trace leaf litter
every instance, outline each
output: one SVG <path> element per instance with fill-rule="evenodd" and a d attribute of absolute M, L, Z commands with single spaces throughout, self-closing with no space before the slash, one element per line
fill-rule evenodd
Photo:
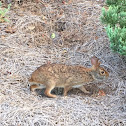
<path fill-rule="evenodd" d="M 101 9 L 104 5 L 104 1 L 80 0 L 63 1 L 51 0 L 42 0 L 36 3 L 31 0 L 22 1 L 16 0 L 8 14 L 10 17 L 10 22 L 0 24 L 0 75 L 0 121 L 0 126 L 27 126 L 75 126 L 126 126 L 126 58 L 112 52 L 109 47 L 109 41 L 103 26 L 100 22 L 99 17 L 101 13 Z M 102 65 L 109 71 L 110 75 L 109 79 L 105 82 L 101 82 L 93 84 L 85 84 L 85 87 L 92 92 L 91 96 L 84 94 L 77 89 L 73 89 L 68 93 L 68 97 L 64 98 L 62 95 L 63 89 L 55 89 L 54 91 L 58 96 L 58 98 L 53 99 L 45 97 L 40 89 L 36 92 L 41 95 L 35 96 L 30 92 L 28 79 L 33 71 L 42 64 L 47 63 L 58 63 L 84 65 L 82 66 L 90 67 L 90 58 L 94 55 L 100 59 Z M 106 96 L 97 96 L 99 89 L 105 90 Z M 6 33 L 6 27 L 14 28 L 9 30 L 10 33 Z M 56 37 L 51 38 L 52 33 L 54 33 Z M 12 29 L 16 29 L 15 33 Z"/>

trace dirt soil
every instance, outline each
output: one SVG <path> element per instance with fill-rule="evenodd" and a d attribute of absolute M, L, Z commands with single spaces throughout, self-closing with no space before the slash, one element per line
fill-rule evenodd
<path fill-rule="evenodd" d="M 123 57 L 118 54 L 112 52 L 109 46 L 109 41 L 103 26 L 100 21 L 101 10 L 104 5 L 105 7 L 105 0 L 35 0 L 3 0 L 2 8 L 7 7 L 7 4 L 11 3 L 11 9 L 8 13 L 10 22 L 6 22 L 0 23 L 0 96 L 0 126 L 125 126 L 126 124 L 126 57 Z M 60 63 L 74 65 L 82 65 L 87 67 L 91 67 L 90 58 L 95 55 L 100 59 L 102 65 L 110 74 L 109 78 L 104 82 L 99 82 L 84 85 L 91 93 L 90 95 L 85 94 L 77 89 L 73 89 L 68 93 L 68 97 L 62 97 L 63 89 L 59 88 L 54 89 L 53 92 L 59 96 L 53 99 L 52 98 L 48 98 L 43 94 L 44 90 L 37 90 L 38 95 L 36 96 L 30 92 L 28 79 L 33 71 L 38 67 L 48 62 L 55 63 Z M 105 92 L 106 96 L 98 96 L 98 92 L 101 88 Z"/>

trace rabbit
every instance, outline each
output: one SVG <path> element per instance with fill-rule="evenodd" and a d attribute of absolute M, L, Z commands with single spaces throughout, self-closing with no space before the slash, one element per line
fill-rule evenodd
<path fill-rule="evenodd" d="M 64 96 L 67 96 L 67 92 L 72 88 L 78 88 L 85 93 L 90 93 L 84 88 L 83 84 L 85 83 L 89 83 L 95 81 L 102 81 L 108 78 L 109 74 L 104 68 L 100 67 L 100 63 L 98 58 L 94 56 L 91 59 L 91 61 L 92 67 L 88 68 L 81 66 L 77 65 L 73 65 L 55 64 L 56 63 L 50 64 L 51 63 L 45 64 L 36 69 L 32 74 L 30 80 L 29 78 L 29 82 L 36 83 L 32 85 L 31 84 L 30 89 L 31 91 L 35 91 L 35 89 L 37 89 L 46 88 L 44 93 L 45 93 L 46 96 L 54 98 L 57 96 L 53 94 L 51 94 L 51 90 L 55 88 L 56 87 L 63 87 L 64 89 Z M 37 85 L 38 84 L 40 85 Z"/>

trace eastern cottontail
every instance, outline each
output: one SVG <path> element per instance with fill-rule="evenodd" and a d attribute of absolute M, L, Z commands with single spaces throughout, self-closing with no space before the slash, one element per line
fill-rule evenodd
<path fill-rule="evenodd" d="M 55 88 L 56 87 L 63 87 L 64 89 L 64 96 L 68 94 L 67 93 L 72 87 L 74 88 L 76 87 L 83 91 L 83 92 L 88 93 L 90 93 L 84 88 L 83 84 L 86 83 L 92 82 L 96 80 L 102 80 L 107 79 L 107 78 L 109 75 L 107 71 L 104 68 L 100 67 L 100 63 L 98 58 L 94 56 L 94 57 L 91 58 L 91 62 L 92 66 L 91 68 L 86 68 L 82 66 L 72 65 L 54 64 L 45 64 L 36 69 L 32 74 L 30 79 L 29 80 L 30 82 L 37 83 L 30 86 L 30 90 L 33 91 L 36 89 L 44 88 L 44 87 L 46 88 L 45 93 L 48 97 L 56 97 L 56 95 L 51 94 L 51 90 Z M 38 84 L 40 85 L 37 85 Z"/>

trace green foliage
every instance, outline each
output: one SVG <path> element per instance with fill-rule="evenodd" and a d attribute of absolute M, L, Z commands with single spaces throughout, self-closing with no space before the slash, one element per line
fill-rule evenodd
<path fill-rule="evenodd" d="M 118 16 L 118 20 L 121 28 L 126 27 L 126 12 L 123 11 L 119 13 Z"/>
<path fill-rule="evenodd" d="M 7 13 L 10 9 L 11 4 L 8 5 L 8 8 L 2 8 L 2 3 L 0 1 L 0 22 L 8 22 L 9 20 L 8 21 L 7 16 L 8 18 Z"/>
<path fill-rule="evenodd" d="M 106 0 L 106 4 L 109 5 L 116 5 L 116 6 L 120 4 L 121 5 L 126 5 L 126 0 Z"/>
<path fill-rule="evenodd" d="M 118 52 L 122 55 L 126 55 L 126 28 L 125 27 L 123 28 L 115 27 L 115 29 L 113 29 L 109 24 L 106 28 L 107 34 L 111 43 L 110 44 L 111 49 L 115 52 Z"/>
<path fill-rule="evenodd" d="M 105 8 L 102 8 L 102 14 L 101 19 L 102 23 L 112 25 L 110 26 L 114 26 L 118 21 L 118 17 L 117 10 L 118 12 L 118 7 L 114 6 L 115 7 L 110 6 L 108 11 L 105 10 Z"/>
<path fill-rule="evenodd" d="M 126 0 L 107 0 L 106 3 L 108 6 L 109 4 L 109 7 L 107 11 L 104 7 L 102 10 L 101 22 L 106 25 L 106 28 L 105 28 L 110 41 L 110 46 L 113 51 L 116 52 L 120 53 L 122 55 L 126 55 Z"/>

